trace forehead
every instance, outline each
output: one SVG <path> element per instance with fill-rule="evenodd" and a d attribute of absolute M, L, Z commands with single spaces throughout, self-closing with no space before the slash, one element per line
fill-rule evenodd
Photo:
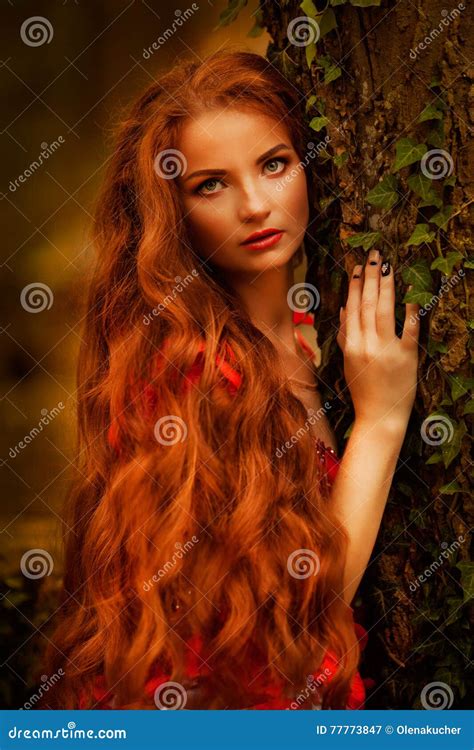
<path fill-rule="evenodd" d="M 230 107 L 220 109 L 213 109 L 193 118 L 188 118 L 182 125 L 178 140 L 178 148 L 185 153 L 187 160 L 194 165 L 205 157 L 207 161 L 211 156 L 215 160 L 233 155 L 241 157 L 247 154 L 252 160 L 279 142 L 285 142 L 291 146 L 292 142 L 290 134 L 284 121 L 257 111 Z"/>

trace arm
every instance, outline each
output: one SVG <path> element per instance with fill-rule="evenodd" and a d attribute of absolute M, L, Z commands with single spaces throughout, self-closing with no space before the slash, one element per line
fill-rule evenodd
<path fill-rule="evenodd" d="M 381 424 L 373 426 L 368 423 L 356 422 L 353 428 L 344 452 L 331 492 L 331 500 L 342 525 L 347 529 L 350 537 L 344 574 L 344 584 L 343 599 L 350 605 L 370 559 L 380 526 L 395 468 L 406 430 Z"/>
<path fill-rule="evenodd" d="M 381 276 L 381 260 L 377 251 L 372 250 L 362 275 L 363 266 L 356 266 L 350 283 L 346 309 L 341 311 L 341 323 L 337 341 L 344 354 L 344 372 L 355 410 L 355 421 L 331 491 L 331 500 L 341 523 L 346 528 L 350 539 L 344 571 L 344 600 L 350 605 L 370 558 L 380 526 L 393 476 L 416 393 L 419 325 L 419 305 L 407 303 L 404 327 L 401 339 L 395 334 L 395 296 L 393 271 L 390 267 L 388 274 Z"/>

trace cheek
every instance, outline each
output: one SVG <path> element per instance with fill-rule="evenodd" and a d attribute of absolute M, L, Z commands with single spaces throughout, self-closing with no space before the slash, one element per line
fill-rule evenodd
<path fill-rule="evenodd" d="M 306 227 L 309 219 L 309 208 L 307 186 L 305 174 L 301 174 L 291 182 L 282 193 L 282 205 L 294 221 L 295 225 L 301 228 L 302 226 Z"/>
<path fill-rule="evenodd" d="M 186 222 L 191 241 L 195 250 L 203 257 L 206 258 L 215 253 L 217 248 L 224 249 L 227 238 L 231 235 L 231 231 L 226 221 L 226 213 L 221 210 L 216 206 L 209 204 L 203 204 L 193 207 L 189 205 L 184 207 L 188 212 Z"/>

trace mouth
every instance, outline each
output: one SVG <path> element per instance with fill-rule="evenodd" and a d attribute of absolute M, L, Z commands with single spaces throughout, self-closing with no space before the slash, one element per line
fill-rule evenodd
<path fill-rule="evenodd" d="M 252 249 L 263 249 L 277 243 L 281 238 L 285 230 L 270 228 L 256 232 L 251 235 L 243 242 L 241 244 L 246 247 Z"/>

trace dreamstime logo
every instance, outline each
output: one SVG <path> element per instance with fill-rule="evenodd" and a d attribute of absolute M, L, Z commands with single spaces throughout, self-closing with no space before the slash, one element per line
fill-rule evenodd
<path fill-rule="evenodd" d="M 41 411 L 42 417 L 39 421 L 37 426 L 33 427 L 28 434 L 24 436 L 22 440 L 9 450 L 9 456 L 13 459 L 30 443 L 43 431 L 43 427 L 48 425 L 65 407 L 63 402 L 59 402 L 57 406 L 50 410 L 43 408 Z"/>
<path fill-rule="evenodd" d="M 192 16 L 195 11 L 199 9 L 199 6 L 194 1 L 189 9 L 188 7 L 183 13 L 180 9 L 175 10 L 175 15 L 176 17 L 173 21 L 172 25 L 165 30 L 148 48 L 144 48 L 142 55 L 144 59 L 149 59 L 153 53 L 161 47 L 176 31 L 179 28 Z"/>
<path fill-rule="evenodd" d="M 178 294 L 182 292 L 193 280 L 199 276 L 199 272 L 194 268 L 189 275 L 188 273 L 183 279 L 179 276 L 175 277 L 176 284 L 170 293 L 165 297 L 161 303 L 151 310 L 151 312 L 143 316 L 143 321 L 144 325 L 149 325 L 153 318 L 157 316 L 166 309 L 167 306 L 177 298 Z"/>
<path fill-rule="evenodd" d="M 426 418 L 421 425 L 420 432 L 422 438 L 424 442 L 432 446 L 438 446 L 451 441 L 454 434 L 454 428 L 452 423 L 448 417 L 444 415 L 433 414 Z"/>
<path fill-rule="evenodd" d="M 20 31 L 20 36 L 22 40 L 26 45 L 34 47 L 40 46 L 46 43 L 50 43 L 53 37 L 53 27 L 49 20 L 42 16 L 34 16 L 25 20 L 22 25 Z"/>
<path fill-rule="evenodd" d="M 187 168 L 187 161 L 183 153 L 176 149 L 167 149 L 158 153 L 154 161 L 154 168 L 157 175 L 165 179 L 173 179 L 185 173 Z"/>
<path fill-rule="evenodd" d="M 320 36 L 320 29 L 318 23 L 312 18 L 305 16 L 300 16 L 291 20 L 287 28 L 287 38 L 292 45 L 300 47 L 304 47 L 317 42 Z"/>
<path fill-rule="evenodd" d="M 451 155 L 446 151 L 442 149 L 431 149 L 423 155 L 420 166 L 422 174 L 426 177 L 432 180 L 442 179 L 448 177 L 452 174 L 454 165 Z"/>
<path fill-rule="evenodd" d="M 413 325 L 419 318 L 424 316 L 428 312 L 438 303 L 440 299 L 447 291 L 455 286 L 465 275 L 465 271 L 461 268 L 449 278 L 446 276 L 442 276 L 442 283 L 437 294 L 433 295 L 428 303 L 422 306 L 417 313 L 410 316 L 410 321 Z"/>
<path fill-rule="evenodd" d="M 320 301 L 320 296 L 316 287 L 310 283 L 304 282 L 300 282 L 291 286 L 287 294 L 287 302 L 289 306 L 293 311 L 302 312 L 307 312 L 311 310 L 315 310 L 319 305 Z"/>
<path fill-rule="evenodd" d="M 175 544 L 176 551 L 173 552 L 172 559 L 166 562 L 164 566 L 157 571 L 159 572 L 155 574 L 149 579 L 143 583 L 143 590 L 147 592 L 151 590 L 152 586 L 167 574 L 177 563 L 180 560 L 199 542 L 199 538 L 193 535 L 191 540 L 186 541 L 184 545 L 177 541 Z"/>
<path fill-rule="evenodd" d="M 424 38 L 424 40 L 417 44 L 415 48 L 410 48 L 410 58 L 415 60 L 418 54 L 418 50 L 425 50 L 444 30 L 451 22 L 460 15 L 460 11 L 466 10 L 463 2 L 460 2 L 457 7 L 448 12 L 445 8 L 441 11 L 442 19 L 437 28 L 432 29 L 429 35 Z"/>
<path fill-rule="evenodd" d="M 305 579 L 312 576 L 316 576 L 320 569 L 320 560 L 318 556 L 313 550 L 303 548 L 294 551 L 289 556 L 287 562 L 287 569 L 291 576 L 298 579 Z"/>
<path fill-rule="evenodd" d="M 176 415 L 167 415 L 162 417 L 155 423 L 154 430 L 154 435 L 158 443 L 165 445 L 172 445 L 185 440 L 187 436 L 187 426 L 183 419 Z"/>
<path fill-rule="evenodd" d="M 14 181 L 10 181 L 9 186 L 9 190 L 14 193 L 20 186 L 20 184 L 25 183 L 43 164 L 66 140 L 60 135 L 57 140 L 55 140 L 50 144 L 43 142 L 41 144 L 41 151 L 39 157 L 32 162 L 30 164 Z"/>
<path fill-rule="evenodd" d="M 312 409 L 308 410 L 309 417 L 305 422 L 303 426 L 299 428 L 295 434 L 275 451 L 275 457 L 280 458 L 297 443 L 300 438 L 310 430 L 311 426 L 315 424 L 331 407 L 330 402 L 325 402 L 316 412 Z"/>
<path fill-rule="evenodd" d="M 49 691 L 50 687 L 56 684 L 65 674 L 64 670 L 60 667 L 57 672 L 50 677 L 44 674 L 41 677 L 41 684 L 38 691 L 31 696 L 27 702 L 26 701 L 19 710 L 28 710 L 34 707 L 35 704 L 40 700 L 44 693 Z"/>
<path fill-rule="evenodd" d="M 466 541 L 463 535 L 459 535 L 458 538 L 449 545 L 445 541 L 441 545 L 443 550 L 440 554 L 437 559 L 432 562 L 430 566 L 417 576 L 416 581 L 411 581 L 409 585 L 410 591 L 415 592 L 426 579 L 432 576 L 456 550 L 460 548 L 462 544 Z"/>
<path fill-rule="evenodd" d="M 23 288 L 20 295 L 20 301 L 22 306 L 27 312 L 34 313 L 38 313 L 51 308 L 53 303 L 54 297 L 53 293 L 50 287 L 41 282 L 33 282 Z"/>
<path fill-rule="evenodd" d="M 276 184 L 276 191 L 281 192 L 284 188 L 284 186 L 293 180 L 308 164 L 310 159 L 314 159 L 322 151 L 326 148 L 331 139 L 330 135 L 326 135 L 325 138 L 316 145 L 311 141 L 307 144 L 309 151 L 302 162 L 301 161 L 293 168 L 280 180 Z"/>
<path fill-rule="evenodd" d="M 187 693 L 184 687 L 179 683 L 171 681 L 168 681 L 157 687 L 154 693 L 154 702 L 158 709 L 163 710 L 177 710 L 184 709 L 187 701 Z"/>
<path fill-rule="evenodd" d="M 25 577 L 34 580 L 51 575 L 53 568 L 53 559 L 47 550 L 35 548 L 37 549 L 32 549 L 23 554 L 20 563 L 20 567 L 21 571 Z"/>
<path fill-rule="evenodd" d="M 421 703 L 426 710 L 440 710 L 449 709 L 454 701 L 454 697 L 452 689 L 448 684 L 439 681 L 430 683 L 424 687 L 421 693 Z"/>

